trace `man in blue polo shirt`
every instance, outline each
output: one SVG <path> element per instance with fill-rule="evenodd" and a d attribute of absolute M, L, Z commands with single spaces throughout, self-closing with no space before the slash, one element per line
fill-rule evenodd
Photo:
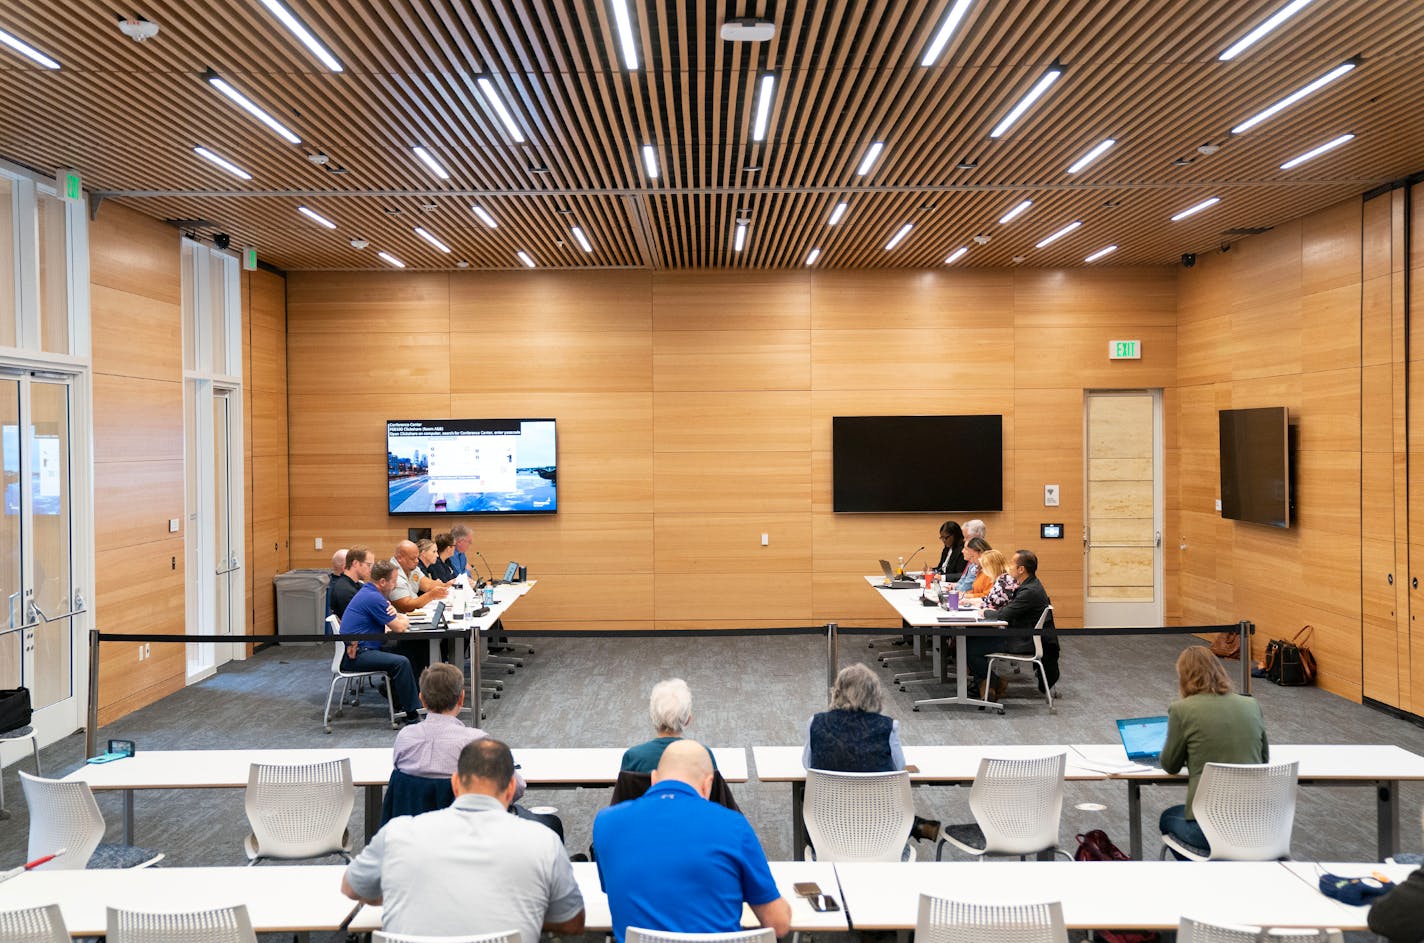
<path fill-rule="evenodd" d="M 775 885 L 763 849 L 746 818 L 707 799 L 714 777 L 708 749 L 694 740 L 678 740 L 667 746 L 652 777 L 652 787 L 640 798 L 601 810 L 592 829 L 600 879 L 608 897 L 614 932 L 621 943 L 628 927 L 671 932 L 734 932 L 740 930 L 743 901 L 750 905 L 761 926 L 772 928 L 779 938 L 790 931 L 790 907 Z"/>
<path fill-rule="evenodd" d="M 406 617 L 396 612 L 385 596 L 394 588 L 397 577 L 397 566 L 383 560 L 371 566 L 370 577 L 351 599 L 340 619 L 340 634 L 362 634 L 401 633 L 407 631 L 409 623 Z M 342 669 L 360 671 L 384 671 L 389 675 L 393 691 L 405 713 L 406 723 L 418 721 L 419 696 L 414 673 L 409 659 L 397 652 L 385 650 L 380 642 L 373 639 L 348 643 Z"/>

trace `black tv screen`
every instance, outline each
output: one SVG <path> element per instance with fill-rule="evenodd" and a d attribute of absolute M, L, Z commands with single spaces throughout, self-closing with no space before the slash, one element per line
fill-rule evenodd
<path fill-rule="evenodd" d="M 962 416 L 858 416 L 833 418 L 833 510 L 839 512 L 983 512 L 1003 510 L 1002 456 L 1002 417 L 998 415 L 966 415 Z"/>
<path fill-rule="evenodd" d="M 556 422 L 552 419 L 391 420 L 387 421 L 388 505 L 389 514 L 482 514 L 552 513 L 557 511 L 557 469 Z"/>
<path fill-rule="evenodd" d="M 1291 515 L 1289 433 L 1288 410 L 1284 407 L 1223 410 L 1219 412 L 1220 477 L 1221 513 L 1223 518 L 1283 528 L 1290 527 Z"/>

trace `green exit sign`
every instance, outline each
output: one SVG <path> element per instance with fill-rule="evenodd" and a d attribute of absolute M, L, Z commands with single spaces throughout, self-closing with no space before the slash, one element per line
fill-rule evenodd
<path fill-rule="evenodd" d="M 1115 360 L 1126 359 L 1141 360 L 1141 340 L 1110 340 L 1109 345 L 1110 359 Z"/>
<path fill-rule="evenodd" d="M 247 247 L 242 250 L 242 266 L 245 271 L 255 271 L 258 267 L 257 249 L 254 247 Z"/>
<path fill-rule="evenodd" d="M 74 202 L 79 202 L 83 200 L 82 180 L 79 171 L 71 169 L 62 169 L 56 173 L 56 188 L 60 197 L 64 200 Z"/>

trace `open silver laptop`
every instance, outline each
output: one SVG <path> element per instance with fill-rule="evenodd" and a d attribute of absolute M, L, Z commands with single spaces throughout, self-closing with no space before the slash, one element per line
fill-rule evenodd
<path fill-rule="evenodd" d="M 921 585 L 919 581 L 914 579 L 897 579 L 891 566 L 887 560 L 882 559 L 878 561 L 880 565 L 886 581 L 890 588 L 904 589 L 917 588 Z"/>

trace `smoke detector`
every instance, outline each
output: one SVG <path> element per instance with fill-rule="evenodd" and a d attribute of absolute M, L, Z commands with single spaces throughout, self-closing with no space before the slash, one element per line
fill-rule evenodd
<path fill-rule="evenodd" d="M 350 240 L 350 244 L 353 249 L 361 250 L 366 248 L 370 245 L 368 241 L 360 238 L 354 238 Z"/>
<path fill-rule="evenodd" d="M 1197 148 L 1198 153 L 1204 156 L 1209 156 L 1215 154 L 1220 150 L 1220 146 L 1209 142 L 1202 145 Z"/>
<path fill-rule="evenodd" d="M 118 22 L 118 28 L 125 35 L 137 42 L 143 42 L 157 35 L 160 30 L 159 25 L 140 17 L 120 18 Z"/>
<path fill-rule="evenodd" d="M 720 36 L 725 42 L 763 42 L 772 39 L 775 34 L 775 25 L 773 21 L 755 17 L 732 18 L 724 22 L 720 29 Z"/>
<path fill-rule="evenodd" d="M 974 242 L 979 245 L 987 245 L 990 241 L 990 236 L 981 234 L 972 237 Z"/>
<path fill-rule="evenodd" d="M 330 157 L 321 152 L 316 152 L 307 154 L 307 159 L 312 163 L 319 166 L 323 166 L 329 163 Z"/>

